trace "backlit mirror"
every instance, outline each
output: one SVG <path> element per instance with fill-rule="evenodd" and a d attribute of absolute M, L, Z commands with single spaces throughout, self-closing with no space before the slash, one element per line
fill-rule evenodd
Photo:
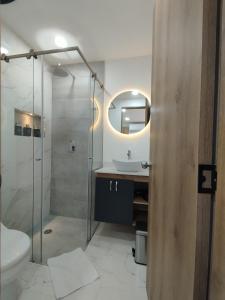
<path fill-rule="evenodd" d="M 149 122 L 150 118 L 150 103 L 149 99 L 138 91 L 132 90 L 134 91 L 127 91 L 120 94 L 114 98 L 110 105 L 108 112 L 109 120 L 114 129 L 123 134 L 127 134 L 128 135 L 136 133 L 142 130 L 146 127 Z"/>

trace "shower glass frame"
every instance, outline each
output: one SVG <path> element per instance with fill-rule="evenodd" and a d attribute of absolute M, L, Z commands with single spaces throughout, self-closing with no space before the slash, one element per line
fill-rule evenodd
<path fill-rule="evenodd" d="M 39 69 L 39 74 L 36 73 L 36 59 L 32 56 L 29 62 L 32 62 L 33 68 L 32 81 L 33 79 L 32 115 L 36 115 L 38 113 L 35 109 L 36 100 L 37 96 L 35 90 L 35 86 L 37 82 L 41 83 L 41 86 L 37 88 L 39 95 L 39 101 L 41 98 L 41 113 L 39 110 L 38 114 L 41 114 L 41 137 L 39 145 L 39 153 L 37 158 L 37 152 L 35 151 L 36 139 L 34 136 L 32 137 L 33 157 L 33 184 L 32 215 L 32 222 L 30 235 L 32 239 L 32 261 L 39 263 L 43 263 L 43 221 L 44 187 L 44 151 L 45 107 L 44 91 L 45 85 L 44 75 L 45 67 L 44 55 L 41 55 L 41 72 Z M 101 91 L 104 99 L 103 86 L 99 87 L 99 80 L 96 80 L 96 76 L 90 71 L 90 121 L 88 158 L 87 156 L 88 164 L 88 188 L 87 211 L 87 223 L 86 240 L 87 244 L 92 237 L 97 227 L 97 224 L 94 220 L 94 200 L 95 174 L 96 164 L 94 163 L 93 148 L 94 138 L 95 108 L 96 110 L 95 101 L 95 97 L 96 85 Z M 38 242 L 34 243 L 34 237 L 37 224 L 40 228 Z M 41 187 L 37 194 L 35 194 L 35 189 L 38 185 L 39 183 Z M 39 161 L 40 167 L 35 166 Z M 102 162 L 100 162 L 99 166 L 100 168 L 102 166 Z M 2 98 L 0 108 L 2 109 Z M 4 183 L 4 177 L 3 179 L 3 185 Z M 35 218 L 37 222 L 36 225 Z"/>

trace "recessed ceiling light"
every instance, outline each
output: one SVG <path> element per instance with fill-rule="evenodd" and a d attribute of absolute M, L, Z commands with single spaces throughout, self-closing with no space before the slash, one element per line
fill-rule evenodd
<path fill-rule="evenodd" d="M 130 121 L 130 118 L 129 117 L 125 117 L 125 121 Z"/>
<path fill-rule="evenodd" d="M 135 90 L 133 92 L 132 90 L 132 95 L 136 96 L 139 95 L 139 92 Z"/>
<path fill-rule="evenodd" d="M 7 55 L 9 53 L 8 49 L 7 49 L 3 47 L 1 47 L 0 50 L 1 54 L 3 54 Z"/>
<path fill-rule="evenodd" d="M 124 108 L 123 107 L 122 112 L 126 112 L 126 109 Z"/>
<path fill-rule="evenodd" d="M 55 38 L 55 42 L 56 46 L 61 47 L 59 48 L 63 48 L 67 47 L 67 42 L 65 38 L 63 36 L 57 35 Z"/>

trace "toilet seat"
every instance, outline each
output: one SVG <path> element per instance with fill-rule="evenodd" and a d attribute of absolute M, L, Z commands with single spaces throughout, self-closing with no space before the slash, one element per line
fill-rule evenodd
<path fill-rule="evenodd" d="M 2 280 L 3 284 L 14 280 L 24 264 L 24 262 L 29 261 L 30 256 L 31 244 L 30 238 L 24 233 L 16 230 L 7 229 L 2 223 L 1 226 L 1 272 Z"/>
<path fill-rule="evenodd" d="M 14 265 L 24 258 L 29 253 L 31 244 L 29 237 L 24 233 L 16 230 L 7 229 L 4 225 L 1 224 L 1 270 L 2 272 L 8 269 L 12 266 Z"/>

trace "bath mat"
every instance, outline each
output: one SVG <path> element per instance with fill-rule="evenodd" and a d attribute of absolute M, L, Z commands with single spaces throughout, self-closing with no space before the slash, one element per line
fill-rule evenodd
<path fill-rule="evenodd" d="M 95 281 L 99 276 L 97 272 L 92 264 L 82 249 L 79 248 L 71 252 L 52 258 L 48 259 L 47 263 L 49 267 L 56 298 L 61 299 L 83 287 Z"/>

